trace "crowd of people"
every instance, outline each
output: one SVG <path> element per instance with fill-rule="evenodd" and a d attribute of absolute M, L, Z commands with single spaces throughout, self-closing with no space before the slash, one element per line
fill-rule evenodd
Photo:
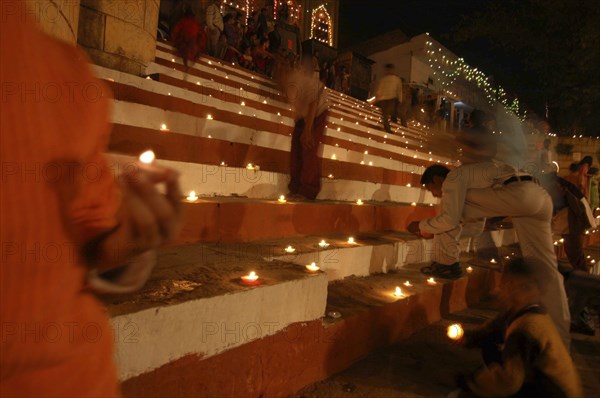
<path fill-rule="evenodd" d="M 291 22 L 285 4 L 280 8 L 277 19 L 272 20 L 267 8 L 252 12 L 247 21 L 244 14 L 236 10 L 222 15 L 222 0 L 213 0 L 205 11 L 205 25 L 200 24 L 198 16 L 193 13 L 191 5 L 186 2 L 181 3 L 181 10 L 177 13 L 183 16 L 174 22 L 171 29 L 165 28 L 164 36 L 169 38 L 177 49 L 186 67 L 190 61 L 195 62 L 202 53 L 274 78 L 276 66 L 282 63 L 293 64 L 299 68 L 303 55 L 301 45 L 297 42 L 289 48 L 289 43 L 285 43 L 281 32 L 285 25 L 294 27 L 295 20 Z M 350 74 L 347 66 L 340 64 L 334 60 L 320 60 L 319 52 L 315 51 L 312 55 L 312 69 L 315 75 L 326 87 L 346 94 L 350 94 Z"/>

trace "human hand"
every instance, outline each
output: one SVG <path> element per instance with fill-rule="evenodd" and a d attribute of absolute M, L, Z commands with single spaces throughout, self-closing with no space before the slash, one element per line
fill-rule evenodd
<path fill-rule="evenodd" d="M 125 226 L 123 239 L 131 248 L 131 255 L 136 255 L 159 247 L 177 237 L 181 229 L 183 221 L 183 209 L 181 199 L 182 194 L 179 186 L 178 173 L 171 169 L 151 165 L 123 173 L 119 179 L 123 194 L 121 213 L 121 221 Z M 164 184 L 165 193 L 160 193 L 156 184 Z"/>

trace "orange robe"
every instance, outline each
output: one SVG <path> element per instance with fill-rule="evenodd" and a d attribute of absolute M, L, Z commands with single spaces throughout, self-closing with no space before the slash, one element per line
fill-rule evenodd
<path fill-rule="evenodd" d="M 118 186 L 104 156 L 110 132 L 109 116 L 110 94 L 106 86 L 93 76 L 85 55 L 75 48 L 45 35 L 31 22 L 24 22 L 24 13 L 18 0 L 16 13 L 2 13 L 0 48 L 1 118 L 1 210 L 0 321 L 2 337 L 0 344 L 0 396 L 114 397 L 120 395 L 113 355 L 113 333 L 103 306 L 86 287 L 87 269 L 78 253 L 82 242 L 114 226 L 119 200 Z"/>

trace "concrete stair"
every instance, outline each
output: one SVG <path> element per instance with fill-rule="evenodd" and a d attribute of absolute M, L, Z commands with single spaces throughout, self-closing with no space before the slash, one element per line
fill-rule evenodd
<path fill-rule="evenodd" d="M 294 115 L 273 81 L 215 59 L 203 58 L 186 73 L 170 44 L 158 42 L 155 62 L 148 67 L 147 79 L 96 66 L 96 72 L 114 90 L 113 132 L 109 147 L 116 172 L 132 165 L 142 151 L 153 149 L 158 163 L 180 171 L 183 191 L 196 191 L 198 200 L 185 200 L 186 224 L 173 246 L 160 250 L 158 265 L 146 287 L 134 294 L 104 298 L 114 325 L 119 374 L 125 397 L 228 396 L 234 397 L 285 396 L 347 367 L 374 349 L 397 341 L 439 319 L 443 312 L 458 310 L 488 294 L 497 282 L 497 272 L 489 268 L 489 259 L 476 262 L 474 271 L 455 281 L 439 280 L 436 286 L 428 285 L 418 268 L 430 260 L 431 242 L 402 232 L 410 222 L 435 215 L 437 200 L 420 188 L 419 179 L 425 167 L 437 163 L 455 167 L 453 138 L 416 123 L 407 128 L 393 124 L 394 135 L 381 130 L 379 109 L 328 89 L 331 108 L 322 155 L 323 187 L 317 201 L 278 203 L 277 198 L 287 192 L 289 147 Z M 515 243 L 511 231 L 498 231 L 487 237 L 490 248 Z M 240 277 L 255 270 L 262 283 L 251 287 L 240 284 Z M 304 266 L 314 261 L 322 270 L 309 274 Z M 400 299 L 392 295 L 396 286 L 401 286 L 408 296 Z M 322 239 L 330 244 L 326 249 L 318 246 Z M 295 253 L 285 253 L 287 246 L 294 246 Z M 340 319 L 326 315 L 333 312 L 342 314 Z M 413 286 L 406 289 L 402 284 L 409 280 Z"/>

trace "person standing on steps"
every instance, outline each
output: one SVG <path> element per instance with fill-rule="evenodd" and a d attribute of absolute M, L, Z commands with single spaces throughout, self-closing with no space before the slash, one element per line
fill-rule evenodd
<path fill-rule="evenodd" d="M 541 278 L 546 287 L 543 297 L 544 302 L 549 314 L 555 323 L 567 347 L 570 346 L 569 324 L 570 316 L 563 279 L 558 270 L 558 264 L 553 243 L 551 226 L 552 212 L 552 201 L 549 195 L 535 180 L 532 176 L 525 174 L 502 162 L 493 160 L 496 155 L 496 143 L 493 136 L 485 130 L 472 128 L 457 136 L 464 146 L 463 151 L 469 158 L 470 162 L 451 171 L 441 185 L 442 199 L 440 214 L 433 218 L 409 224 L 408 231 L 417 234 L 423 232 L 435 234 L 450 233 L 449 243 L 453 237 L 457 246 L 460 232 L 461 223 L 478 221 L 494 217 L 511 217 L 519 242 L 523 256 L 533 258 L 543 266 Z M 442 277 L 458 277 L 462 273 L 459 266 L 433 263 L 430 267 L 423 268 L 422 272 Z"/>
<path fill-rule="evenodd" d="M 386 132 L 393 133 L 390 127 L 390 117 L 393 122 L 397 121 L 398 106 L 402 100 L 403 95 L 402 90 L 402 81 L 395 73 L 395 66 L 392 64 L 386 64 L 385 69 L 386 75 L 381 79 L 377 87 L 375 98 L 375 103 L 381 108 L 382 112 L 383 125 Z"/>
<path fill-rule="evenodd" d="M 206 12 L 206 22 L 208 34 L 209 50 L 209 55 L 214 56 L 221 34 L 224 33 L 224 25 L 223 16 L 221 13 L 221 8 L 222 0 L 213 0 L 211 4 L 207 7 Z"/>
<path fill-rule="evenodd" d="M 292 139 L 290 157 L 290 178 L 288 198 L 293 199 L 305 199 L 314 200 L 320 192 L 321 186 L 322 148 L 321 141 L 325 131 L 328 113 L 328 106 L 327 97 L 322 83 L 314 74 L 311 55 L 305 57 L 300 68 L 293 70 L 282 65 L 281 80 L 282 91 L 291 105 L 295 114 L 295 121 Z"/>
<path fill-rule="evenodd" d="M 196 20 L 190 6 L 184 10 L 184 17 L 175 26 L 171 34 L 171 39 L 179 54 L 182 57 L 183 63 L 187 71 L 189 67 L 188 63 L 190 60 L 193 64 L 198 59 L 201 53 L 205 51 L 206 45 L 206 34 L 200 25 Z"/>

